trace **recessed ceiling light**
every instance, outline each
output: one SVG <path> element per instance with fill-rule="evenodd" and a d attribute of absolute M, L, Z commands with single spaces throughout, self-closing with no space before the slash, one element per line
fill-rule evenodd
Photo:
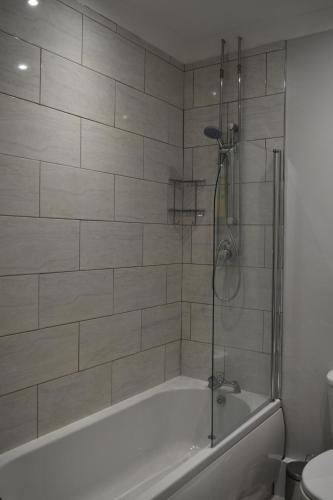
<path fill-rule="evenodd" d="M 28 0 L 28 2 L 27 2 L 30 6 L 34 7 L 39 5 L 39 0 Z"/>
<path fill-rule="evenodd" d="M 19 70 L 24 71 L 28 69 L 28 66 L 26 64 L 22 63 L 20 64 L 18 64 L 18 68 Z"/>

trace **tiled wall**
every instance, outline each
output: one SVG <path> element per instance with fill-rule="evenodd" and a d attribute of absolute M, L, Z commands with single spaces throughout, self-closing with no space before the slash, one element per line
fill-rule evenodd
<path fill-rule="evenodd" d="M 2 0 L 0 7 L 0 398 L 0 451 L 11 448 L 179 374 L 180 370 L 182 227 L 168 224 L 169 177 L 183 176 L 183 68 L 168 56 L 150 47 L 113 23 L 73 1 L 44 0 L 35 9 L 22 0 Z"/>
<path fill-rule="evenodd" d="M 217 369 L 225 370 L 227 378 L 238 380 L 242 388 L 268 394 L 270 381 L 270 318 L 272 277 L 271 264 L 272 208 L 272 148 L 277 147 L 283 148 L 284 128 L 285 74 L 285 43 L 278 43 L 246 52 L 242 61 L 243 71 L 242 100 L 242 137 L 245 142 L 241 149 L 241 183 L 238 187 L 241 194 L 241 286 L 237 297 L 227 305 L 218 303 L 216 310 L 215 342 L 217 346 L 215 356 Z M 198 209 L 205 209 L 205 216 L 199 219 L 197 225 L 184 226 L 183 250 L 184 254 L 182 305 L 182 371 L 185 375 L 207 378 L 211 371 L 212 291 L 212 253 L 213 193 L 217 170 L 217 149 L 215 144 L 204 136 L 203 130 L 206 125 L 217 125 L 219 92 L 219 64 L 215 59 L 188 65 L 185 72 L 184 121 L 184 174 L 186 178 L 205 179 L 207 185 L 199 188 Z M 237 62 L 232 54 L 225 65 L 225 76 L 223 118 L 225 129 L 228 122 L 237 122 Z"/>

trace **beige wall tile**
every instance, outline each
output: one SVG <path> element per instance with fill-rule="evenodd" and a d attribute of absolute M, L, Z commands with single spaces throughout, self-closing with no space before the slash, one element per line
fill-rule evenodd
<path fill-rule="evenodd" d="M 14 215 L 35 216 L 39 216 L 39 162 L 5 155 L 0 155 L 0 215 Z"/>
<path fill-rule="evenodd" d="M 182 342 L 182 375 L 205 380 L 208 380 L 208 378 L 211 374 L 211 345 L 207 343 L 193 342 L 186 340 Z"/>
<path fill-rule="evenodd" d="M 115 83 L 112 79 L 83 67 L 75 63 L 51 53 L 42 50 L 41 81 L 41 103 L 51 107 L 107 124 L 114 125 L 115 93 Z"/>
<path fill-rule="evenodd" d="M 191 304 L 186 302 L 182 302 L 182 339 L 190 339 L 191 335 Z"/>
<path fill-rule="evenodd" d="M 168 185 L 149 181 L 116 176 L 115 183 L 115 216 L 116 220 L 134 222 L 166 223 L 168 214 Z"/>
<path fill-rule="evenodd" d="M 54 324 L 65 323 L 109 315 L 113 313 L 113 270 L 96 270 L 92 271 L 83 271 L 68 273 L 47 274 L 40 276 L 40 326 L 48 326 Z"/>
<path fill-rule="evenodd" d="M 84 18 L 83 29 L 83 64 L 99 72 L 107 75 L 117 80 L 134 87 L 143 90 L 144 86 L 144 50 L 105 27 L 87 18 Z"/>
<path fill-rule="evenodd" d="M 183 274 L 182 297 L 183 300 L 188 302 L 211 303 L 212 301 L 212 266 L 206 265 L 199 265 L 183 264 Z"/>
<path fill-rule="evenodd" d="M 272 313 L 267 311 L 264 311 L 264 326 L 263 347 L 263 352 L 270 354 L 272 349 Z"/>
<path fill-rule="evenodd" d="M 81 146 L 82 156 L 81 160 L 83 168 L 136 177 L 138 178 L 143 177 L 143 138 L 135 134 L 85 120 L 82 120 L 82 142 Z"/>
<path fill-rule="evenodd" d="M 138 266 L 142 264 L 142 239 L 143 225 L 132 223 L 102 222 L 83 221 L 81 224 L 80 243 L 80 269 L 92 269 L 114 267 L 121 267 Z"/>
<path fill-rule="evenodd" d="M 15 38 L 4 33 L 0 33 L 0 91 L 9 94 L 26 99 L 38 102 L 39 98 L 40 72 L 40 49 Z M 20 69 L 19 65 L 26 65 L 27 69 Z"/>
<path fill-rule="evenodd" d="M 213 260 L 213 226 L 192 226 L 192 264 L 212 264 Z"/>
<path fill-rule="evenodd" d="M 179 341 L 170 343 L 165 346 L 165 376 L 166 380 L 179 376 L 181 371 L 180 369 L 181 353 L 181 343 L 182 342 Z"/>
<path fill-rule="evenodd" d="M 149 94 L 167 101 L 172 104 L 181 108 L 183 107 L 183 77 L 184 73 L 172 65 L 166 62 L 159 57 L 147 51 L 145 63 L 145 91 Z"/>
<path fill-rule="evenodd" d="M 41 169 L 41 191 L 40 206 L 41 216 L 48 217 L 87 219 L 114 220 L 114 175 L 58 165 L 43 163 Z"/>
<path fill-rule="evenodd" d="M 37 387 L 33 387 L 0 397 L 0 412 L 1 416 L 0 423 L 0 451 L 1 453 L 9 449 L 13 448 L 31 440 L 37 438 Z"/>
<path fill-rule="evenodd" d="M 38 327 L 38 276 L 10 276 L 0 278 L 0 335 L 5 335 L 22 331 L 34 330 Z"/>
<path fill-rule="evenodd" d="M 111 361 L 140 351 L 141 327 L 141 311 L 135 311 L 127 313 L 81 322 L 80 327 L 80 369 L 84 369 L 93 366 Z"/>
<path fill-rule="evenodd" d="M 265 182 L 265 172 L 266 156 L 265 141 L 261 140 L 257 140 L 255 141 L 243 142 L 240 147 L 239 154 L 240 161 L 241 167 L 241 171 L 240 182 Z M 239 172 L 237 175 L 239 176 Z"/>
<path fill-rule="evenodd" d="M 193 89 L 194 84 L 193 81 L 193 71 L 186 71 L 184 74 L 184 109 L 188 109 L 192 108 L 194 104 Z"/>
<path fill-rule="evenodd" d="M 118 128 L 132 132 L 175 145 L 182 146 L 182 111 L 160 100 L 121 84 L 117 82 L 116 87 L 116 109 L 115 124 Z"/>
<path fill-rule="evenodd" d="M 164 380 L 165 348 L 162 346 L 121 359 L 117 360 L 112 364 L 112 404 L 150 388 L 163 382 Z"/>
<path fill-rule="evenodd" d="M 220 76 L 219 65 L 214 65 L 196 69 L 194 72 L 194 106 L 205 106 L 219 103 L 220 81 Z M 226 84 L 228 79 L 225 79 Z"/>
<path fill-rule="evenodd" d="M 117 269 L 115 271 L 115 312 L 121 312 L 149 307 L 166 303 L 166 270 L 165 266 L 154 266 L 150 267 L 144 267 Z"/>
<path fill-rule="evenodd" d="M 249 225 L 243 225 L 241 229 L 242 251 L 240 260 L 242 266 L 257 267 L 264 267 L 265 263 L 265 226 Z"/>
<path fill-rule="evenodd" d="M 273 216 L 273 188 L 272 183 L 246 183 L 241 185 L 241 220 L 243 224 L 271 224 Z"/>
<path fill-rule="evenodd" d="M 249 57 L 242 58 L 243 85 L 242 92 L 242 98 L 250 98 L 257 97 L 265 95 L 266 83 L 266 54 L 263 53 Z M 235 72 L 234 77 L 235 84 L 237 85 L 237 76 Z"/>
<path fill-rule="evenodd" d="M 142 311 L 142 349 L 146 349 L 181 339 L 181 302 L 150 308 Z"/>
<path fill-rule="evenodd" d="M 241 273 L 241 281 L 239 293 L 230 303 L 230 305 L 254 309 L 266 310 L 270 310 L 271 306 L 272 280 L 272 273 L 270 269 L 260 268 L 242 268 Z M 218 282 L 223 283 L 223 272 L 219 269 L 217 273 L 217 278 Z"/>
<path fill-rule="evenodd" d="M 0 249 L 0 274 L 4 275 L 28 273 L 61 271 L 70 270 L 78 269 L 79 243 L 79 227 L 77 221 L 66 221 L 60 220 L 13 217 L 0 217 L 0 232 L 2 236 L 2 243 Z"/>
<path fill-rule="evenodd" d="M 81 14 L 59 2 L 46 1 L 42 2 L 38 5 L 38 9 L 31 8 L 27 3 L 19 0 L 2 0 L 0 7 L 0 28 L 18 37 L 68 58 L 81 63 L 82 22 L 82 18 Z"/>
<path fill-rule="evenodd" d="M 39 435 L 42 435 L 102 409 L 110 405 L 111 399 L 111 374 L 110 365 L 105 365 L 71 375 L 43 384 L 38 387 L 38 427 Z"/>
<path fill-rule="evenodd" d="M 267 94 L 272 94 L 282 92 L 285 90 L 285 50 L 272 52 L 267 54 Z"/>
<path fill-rule="evenodd" d="M 172 264 L 167 266 L 167 303 L 177 302 L 181 300 L 182 294 L 182 264 Z"/>
<path fill-rule="evenodd" d="M 207 107 L 203 107 L 184 111 L 184 146 L 189 147 L 205 145 L 213 145 L 214 141 L 206 137 L 203 132 L 204 128 L 210 125 L 215 126 L 218 122 L 218 106 L 211 106 Z"/>
<path fill-rule="evenodd" d="M 182 259 L 182 230 L 181 226 L 148 224 L 144 226 L 143 257 L 143 261 L 144 265 L 166 264 L 181 263 Z"/>
<path fill-rule="evenodd" d="M 76 371 L 78 367 L 78 325 L 73 324 L 24 333 L 12 335 L 0 338 L 0 393 L 3 394 L 17 390 Z"/>
<path fill-rule="evenodd" d="M 218 170 L 218 151 L 216 145 L 214 145 L 195 148 L 193 150 L 193 178 L 205 180 L 207 184 L 215 184 L 217 176 Z"/>
<path fill-rule="evenodd" d="M 79 118 L 29 102 L 4 95 L 0 95 L 0 153 L 14 155 L 33 159 L 79 166 L 80 160 L 80 127 Z"/>
<path fill-rule="evenodd" d="M 144 141 L 144 177 L 147 179 L 162 182 L 169 182 L 169 179 L 175 178 L 179 179 L 183 179 L 183 149 L 179 147 L 174 146 L 157 141 L 145 138 Z"/>
<path fill-rule="evenodd" d="M 262 97 L 252 99 L 244 100 L 242 117 L 243 121 L 243 139 L 248 140 L 261 139 L 265 138 L 278 137 L 282 136 L 284 132 L 284 94 L 278 94 L 270 96 Z"/>
<path fill-rule="evenodd" d="M 228 380 L 237 380 L 240 385 L 241 389 L 265 395 L 265 396 L 269 397 L 270 393 L 270 374 L 271 370 L 270 363 L 270 356 L 266 354 L 257 352 L 238 349 L 226 348 L 225 369 L 225 374 Z"/>
<path fill-rule="evenodd" d="M 216 345 L 242 348 L 250 350 L 261 351 L 263 332 L 263 312 L 249 309 L 223 306 L 216 306 L 214 317 L 215 333 L 214 331 Z M 191 340 L 202 342 L 212 342 L 212 327 L 213 315 L 212 306 L 204 304 L 196 304 L 194 302 L 191 306 Z"/>

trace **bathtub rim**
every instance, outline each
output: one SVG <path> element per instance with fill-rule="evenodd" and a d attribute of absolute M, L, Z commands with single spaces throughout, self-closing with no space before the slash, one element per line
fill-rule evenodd
<path fill-rule="evenodd" d="M 253 412 L 245 422 L 216 444 L 213 448 L 208 444 L 186 460 L 176 469 L 166 473 L 166 475 L 147 488 L 144 493 L 139 492 L 136 500 L 143 500 L 148 492 L 151 499 L 166 499 L 208 466 L 224 453 L 231 448 L 281 408 L 281 401 L 278 399 L 273 401 L 266 401 L 258 410 Z M 165 392 L 183 390 L 207 390 L 207 382 L 184 376 L 179 376 L 99 411 L 86 417 L 80 419 L 17 447 L 4 452 L 0 456 L 0 468 L 4 467 L 19 458 L 67 437 L 90 426 L 102 421 L 154 396 Z M 126 498 L 125 492 L 119 499 Z"/>

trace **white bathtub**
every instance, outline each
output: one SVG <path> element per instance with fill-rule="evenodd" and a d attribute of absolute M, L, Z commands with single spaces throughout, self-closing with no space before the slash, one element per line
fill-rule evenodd
<path fill-rule="evenodd" d="M 224 439 L 212 450 L 208 438 L 210 431 L 210 393 L 205 382 L 185 377 L 179 377 L 161 385 L 1 455 L 0 460 L 0 499 L 5 500 L 143 500 L 171 498 L 175 500 L 210 500 L 267 499 L 267 491 L 276 477 L 283 451 L 284 431 L 283 420 L 279 402 L 271 403 Z M 256 408 L 261 401 L 260 396 L 243 391 L 240 395 L 229 394 L 225 406 L 219 408 L 225 432 L 244 419 L 249 408 Z"/>

